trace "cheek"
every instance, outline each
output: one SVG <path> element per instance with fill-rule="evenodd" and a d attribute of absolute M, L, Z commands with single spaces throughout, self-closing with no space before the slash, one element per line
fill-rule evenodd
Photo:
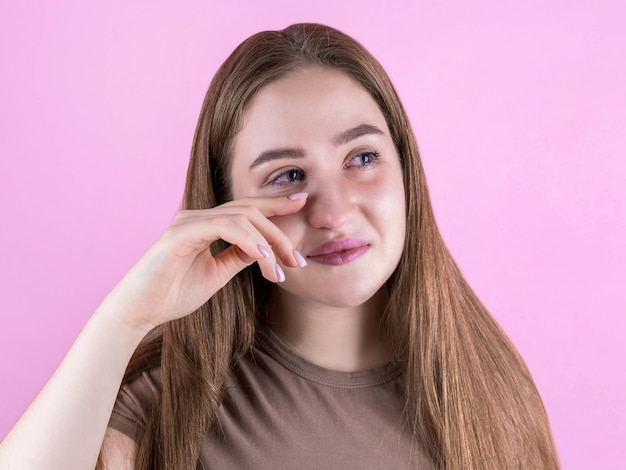
<path fill-rule="evenodd" d="M 269 220 L 274 224 L 289 238 L 292 243 L 297 244 L 302 237 L 306 228 L 304 222 L 303 215 L 301 212 L 282 216 L 270 217 Z"/>
<path fill-rule="evenodd" d="M 376 212 L 378 221 L 381 225 L 381 230 L 386 234 L 387 242 L 392 243 L 394 251 L 401 250 L 404 245 L 406 234 L 406 198 L 401 173 L 399 178 L 393 178 L 385 182 L 377 189 L 370 192 L 372 203 Z"/>
<path fill-rule="evenodd" d="M 384 202 L 379 209 L 380 218 L 385 227 L 384 228 L 393 243 L 403 245 L 406 232 L 406 220 L 405 199 L 404 192 L 399 192 L 396 190 L 394 196 L 385 198 Z"/>
<path fill-rule="evenodd" d="M 406 198 L 401 170 L 399 168 L 390 175 L 386 177 L 372 182 L 366 190 L 369 202 L 379 215 L 379 217 L 393 224 L 399 228 L 404 228 L 406 221 Z"/>

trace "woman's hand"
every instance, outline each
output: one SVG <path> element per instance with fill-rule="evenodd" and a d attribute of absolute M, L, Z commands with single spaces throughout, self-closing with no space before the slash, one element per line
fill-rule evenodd
<path fill-rule="evenodd" d="M 244 199 L 230 202 L 211 209 L 184 211 L 180 212 L 158 240 L 144 255 L 105 299 L 102 310 L 116 313 L 128 326 L 147 330 L 167 321 L 179 318 L 189 314 L 198 308 L 240 271 L 254 262 L 258 263 L 264 277 L 273 282 L 281 282 L 285 276 L 277 261 L 286 266 L 295 267 L 304 264 L 302 258 L 298 259 L 290 240 L 267 218 L 296 212 L 304 206 L 307 195 L 300 193 L 289 197 Z M 209 247 L 220 238 L 232 246 L 215 256 L 211 254 Z"/>
<path fill-rule="evenodd" d="M 184 211 L 177 215 L 172 224 L 111 292 L 92 316 L 60 365 L 41 392 L 0 445 L 0 468 L 26 468 L 33 469 L 54 468 L 81 469 L 94 467 L 123 375 L 131 355 L 147 331 L 160 324 L 192 313 L 242 269 L 254 262 L 258 263 L 264 276 L 274 282 L 283 280 L 284 276 L 276 261 L 290 267 L 299 266 L 298 257 L 287 237 L 267 218 L 297 212 L 305 205 L 306 194 L 296 194 L 288 198 L 259 198 L 234 201 L 209 210 Z M 216 256 L 211 255 L 209 248 L 219 238 L 232 245 Z"/>

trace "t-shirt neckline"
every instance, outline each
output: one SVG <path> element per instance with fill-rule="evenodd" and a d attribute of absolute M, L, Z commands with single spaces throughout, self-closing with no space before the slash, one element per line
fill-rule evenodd
<path fill-rule="evenodd" d="M 298 355 L 268 326 L 264 325 L 257 334 L 256 346 L 268 354 L 282 366 L 306 380 L 330 387 L 336 388 L 351 389 L 374 387 L 391 381 L 402 375 L 403 369 L 399 361 L 392 361 L 385 365 L 367 370 L 352 372 L 346 372 L 336 371 L 319 366 L 308 361 Z"/>

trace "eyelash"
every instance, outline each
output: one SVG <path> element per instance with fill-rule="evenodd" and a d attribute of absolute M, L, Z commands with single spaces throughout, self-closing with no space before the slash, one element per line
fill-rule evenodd
<path fill-rule="evenodd" d="M 297 168 L 293 167 L 273 178 L 269 183 L 273 186 L 281 186 L 291 184 L 297 181 L 300 181 L 304 179 L 304 175 L 303 171 Z M 288 179 L 287 181 L 278 181 L 284 178 L 289 178 L 290 173 L 297 172 L 300 174 L 300 178 L 297 180 Z"/>
<path fill-rule="evenodd" d="M 380 157 L 380 153 L 376 151 L 367 151 L 358 154 L 353 157 L 349 160 L 349 162 L 356 158 L 360 158 L 366 156 L 370 157 L 371 161 L 357 166 L 365 167 L 362 169 L 368 169 L 372 166 L 373 166 L 379 161 Z M 348 168 L 352 165 L 348 164 Z"/>
<path fill-rule="evenodd" d="M 355 167 L 364 170 L 370 169 L 370 168 L 378 163 L 380 157 L 380 153 L 376 151 L 367 151 L 351 157 L 345 168 Z M 280 186 L 292 184 L 298 181 L 302 181 L 305 177 L 304 173 L 300 168 L 292 167 L 273 178 L 269 183 L 273 186 Z M 369 162 L 355 165 L 349 163 L 355 159 L 359 159 L 364 157 L 368 157 L 371 159 Z M 298 175 L 291 179 L 290 174 L 297 171 Z M 285 178 L 289 179 L 286 181 L 278 181 Z"/>

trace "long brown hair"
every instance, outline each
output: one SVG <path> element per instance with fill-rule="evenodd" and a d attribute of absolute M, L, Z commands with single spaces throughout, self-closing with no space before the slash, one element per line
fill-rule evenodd
<path fill-rule="evenodd" d="M 445 246 L 435 222 L 415 139 L 405 112 L 391 82 L 379 63 L 355 40 L 332 28 L 314 24 L 296 24 L 283 30 L 258 33 L 242 43 L 218 70 L 205 97 L 196 131 L 183 202 L 183 209 L 206 209 L 229 200 L 229 153 L 248 103 L 262 87 L 296 69 L 312 65 L 340 70 L 358 81 L 370 93 L 384 115 L 403 166 L 407 213 L 407 234 L 402 259 L 388 283 L 391 298 L 382 320 L 387 337 L 406 368 L 406 417 L 416 441 L 439 469 L 557 469 L 559 464 L 544 407 L 529 372 L 514 347 L 468 285 Z M 145 433 L 136 437 L 140 445 L 136 469 L 164 468 L 178 470 L 194 468 L 208 428 L 212 425 L 222 398 L 224 381 L 234 361 L 250 348 L 265 300 L 266 285 L 255 269 L 244 270 L 200 309 L 187 317 L 164 325 L 144 340 L 129 363 L 125 383 L 133 379 L 141 371 L 161 365 L 163 386 L 160 402 L 156 403 Z"/>

